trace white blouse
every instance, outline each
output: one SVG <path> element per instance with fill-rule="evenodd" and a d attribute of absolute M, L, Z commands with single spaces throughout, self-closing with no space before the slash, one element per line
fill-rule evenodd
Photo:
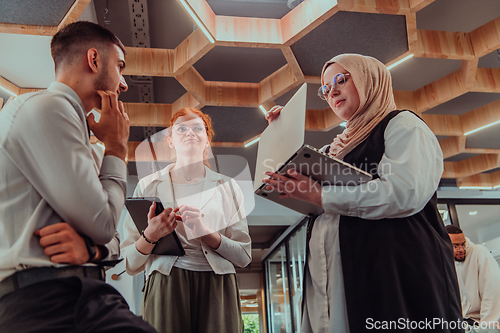
<path fill-rule="evenodd" d="M 251 262 L 251 241 L 243 205 L 243 195 L 241 189 L 234 180 L 206 168 L 206 175 L 200 202 L 200 211 L 208 220 L 215 221 L 216 227 L 212 228 L 221 234 L 221 243 L 218 249 L 214 249 L 201 240 L 201 247 L 208 262 L 216 274 L 222 274 L 235 273 L 234 265 L 244 267 Z M 124 221 L 124 239 L 121 246 L 125 260 L 127 274 L 134 275 L 145 270 L 147 277 L 156 270 L 165 275 L 169 274 L 178 257 L 174 256 L 150 254 L 144 255 L 136 249 L 135 243 L 141 236 L 128 213 Z M 174 207 L 174 199 L 169 172 L 172 165 L 140 180 L 133 196 L 144 197 L 159 197 L 164 207 Z"/>

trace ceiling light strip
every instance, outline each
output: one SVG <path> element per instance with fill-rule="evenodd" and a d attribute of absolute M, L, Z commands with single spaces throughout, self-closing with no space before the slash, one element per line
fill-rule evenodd
<path fill-rule="evenodd" d="M 459 189 L 463 189 L 478 190 L 490 190 L 493 188 L 490 186 L 460 186 Z"/>
<path fill-rule="evenodd" d="M 497 121 L 478 128 L 468 132 L 464 133 L 464 135 L 468 135 L 476 132 L 487 128 L 495 125 L 500 123 L 500 120 Z"/>
<path fill-rule="evenodd" d="M 206 27 L 203 23 L 198 17 L 194 11 L 187 2 L 186 0 L 179 0 L 180 2 L 195 22 L 197 26 L 201 29 L 211 43 L 215 43 L 214 39 Z"/>
<path fill-rule="evenodd" d="M 0 85 L 0 89 L 1 89 L 8 93 L 9 94 L 14 96 L 17 97 L 18 95 L 5 88 L 1 86 Z"/>
<path fill-rule="evenodd" d="M 411 54 L 406 57 L 402 59 L 387 67 L 388 71 L 389 70 L 402 63 L 406 61 L 414 56 L 414 54 Z"/>
<path fill-rule="evenodd" d="M 244 145 L 245 148 L 250 146 L 259 141 L 260 139 L 260 137 L 257 138 L 248 143 Z"/>
<path fill-rule="evenodd" d="M 267 115 L 267 112 L 265 108 L 261 105 L 259 105 L 260 110 L 265 114 L 263 115 Z"/>
<path fill-rule="evenodd" d="M 493 189 L 497 189 L 500 188 L 500 185 L 497 185 L 493 187 Z"/>

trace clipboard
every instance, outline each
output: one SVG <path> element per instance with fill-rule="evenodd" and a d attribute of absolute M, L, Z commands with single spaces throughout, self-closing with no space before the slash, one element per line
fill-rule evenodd
<path fill-rule="evenodd" d="M 160 214 L 164 209 L 159 197 L 131 197 L 126 199 L 125 205 L 139 233 L 141 233 L 148 225 L 147 215 L 150 207 L 154 200 L 156 203 L 156 215 Z M 153 254 L 164 255 L 183 256 L 185 253 L 184 249 L 179 239 L 175 230 L 172 233 L 162 237 L 157 245 L 156 244 L 151 253 Z"/>

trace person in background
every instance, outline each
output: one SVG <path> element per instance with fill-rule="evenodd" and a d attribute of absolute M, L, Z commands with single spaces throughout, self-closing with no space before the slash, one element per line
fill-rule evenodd
<path fill-rule="evenodd" d="M 175 162 L 163 169 L 140 180 L 134 192 L 134 197 L 160 197 L 165 210 L 155 217 L 155 202 L 150 208 L 147 228 L 140 233 L 129 215 L 124 220 L 124 239 L 121 246 L 125 259 L 127 272 L 133 276 L 144 270 L 148 279 L 145 285 L 141 315 L 161 333 L 196 333 L 243 332 L 240 301 L 234 266 L 244 267 L 251 262 L 251 242 L 244 210 L 242 191 L 234 180 L 210 170 L 208 159 L 211 141 L 214 134 L 209 116 L 194 108 L 185 108 L 175 113 L 171 120 L 166 139 L 170 148 L 175 150 Z M 159 255 L 151 253 L 158 240 L 175 230 L 186 252 L 185 256 Z"/>
<path fill-rule="evenodd" d="M 340 119 L 347 121 L 346 129 L 328 145 L 322 148 L 323 152 L 372 173 L 373 179 L 365 184 L 338 186 L 321 185 L 308 177 L 291 170 L 286 177 L 268 171 L 269 179 L 264 180 L 269 190 L 279 191 L 282 198 L 294 198 L 312 203 L 323 208 L 325 212 L 315 219 L 309 234 L 302 327 L 301 332 L 362 332 L 383 328 L 393 322 L 400 331 L 410 331 L 416 322 L 435 319 L 454 323 L 461 318 L 458 284 L 452 258 L 452 247 L 437 208 L 436 192 L 443 169 L 442 153 L 435 135 L 419 117 L 410 111 L 396 110 L 390 74 L 385 65 L 375 58 L 353 54 L 341 54 L 326 62 L 321 73 L 320 97 L 325 100 Z M 276 106 L 266 115 L 269 122 L 277 118 L 283 107 Z M 439 326 L 437 332 L 464 332 L 460 328 L 452 329 Z"/>
<path fill-rule="evenodd" d="M 453 225 L 448 225 L 446 228 L 453 246 L 454 252 L 455 265 L 459 281 L 462 304 L 463 317 L 472 325 L 476 323 L 488 323 L 489 326 L 498 328 L 500 317 L 500 267 L 488 249 L 482 245 L 475 244 L 466 237 L 461 229 Z"/>
<path fill-rule="evenodd" d="M 52 38 L 51 47 L 56 79 L 47 90 L 18 96 L 2 109 L 0 117 L 0 325 L 2 332 L 143 332 L 154 333 L 153 328 L 131 312 L 122 296 L 112 287 L 104 282 L 103 268 L 94 264 L 77 265 L 105 257 L 104 245 L 113 239 L 125 199 L 127 142 L 129 133 L 129 120 L 117 96 L 128 88 L 122 75 L 125 64 L 125 47 L 109 30 L 89 22 L 76 22 L 63 28 Z M 89 136 L 89 129 L 105 144 L 106 150 L 100 167 L 94 158 Z M 101 108 L 101 117 L 98 123 L 88 113 L 94 108 Z M 85 246 L 91 250 L 83 251 L 82 239 L 87 239 Z"/>

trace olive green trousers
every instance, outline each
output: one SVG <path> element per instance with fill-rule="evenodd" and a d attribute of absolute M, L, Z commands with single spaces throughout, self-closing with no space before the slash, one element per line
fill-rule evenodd
<path fill-rule="evenodd" d="M 151 274 L 145 285 L 141 314 L 145 320 L 157 329 L 161 333 L 242 333 L 243 329 L 239 291 L 235 274 L 218 275 L 213 272 L 196 272 L 173 267 L 170 275 L 166 276 L 156 271 Z"/>

